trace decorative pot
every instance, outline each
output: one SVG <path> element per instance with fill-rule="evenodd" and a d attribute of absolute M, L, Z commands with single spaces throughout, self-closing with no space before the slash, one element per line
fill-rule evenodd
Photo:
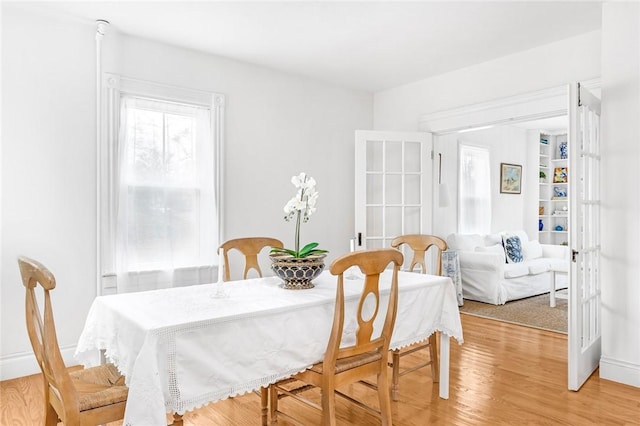
<path fill-rule="evenodd" d="M 542 220 L 543 219 L 539 219 L 539 231 L 542 231 L 544 226 L 544 224 Z"/>
<path fill-rule="evenodd" d="M 568 158 L 567 143 L 568 142 L 561 142 L 559 145 L 560 160 L 561 159 L 566 159 Z"/>
<path fill-rule="evenodd" d="M 313 288 L 314 284 L 311 281 L 317 277 L 323 270 L 325 265 L 324 262 L 325 254 L 313 255 L 303 258 L 296 258 L 287 254 L 274 254 L 269 256 L 272 261 L 271 268 L 277 276 L 284 281 L 283 289 L 306 289 Z"/>

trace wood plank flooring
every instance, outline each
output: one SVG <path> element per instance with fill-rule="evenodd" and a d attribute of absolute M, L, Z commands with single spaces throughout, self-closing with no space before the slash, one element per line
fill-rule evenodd
<path fill-rule="evenodd" d="M 600 379 L 597 371 L 578 392 L 567 391 L 567 343 L 565 335 L 470 316 L 462 315 L 465 342 L 460 347 L 453 339 L 451 345 L 451 384 L 449 400 L 439 399 L 437 386 L 432 383 L 429 368 L 402 377 L 400 384 L 400 401 L 393 403 L 393 422 L 397 426 L 448 425 L 608 425 L 640 425 L 640 389 Z M 29 426 L 42 424 L 42 407 L 43 391 L 40 375 L 0 382 L 0 426 Z M 260 425 L 259 397 L 252 393 L 211 404 L 184 415 L 184 423 L 189 426 L 228 425 Z M 378 419 L 338 398 L 338 425 L 379 425 Z M 319 418 L 312 410 L 299 407 L 286 399 L 280 403 L 309 425 L 318 424 Z M 354 385 L 345 389 L 369 401 L 375 401 L 375 395 L 368 389 Z M 419 362 L 419 355 L 404 357 L 409 361 Z M 278 425 L 287 426 L 287 422 L 279 420 Z M 110 426 L 122 425 L 118 421 Z"/>

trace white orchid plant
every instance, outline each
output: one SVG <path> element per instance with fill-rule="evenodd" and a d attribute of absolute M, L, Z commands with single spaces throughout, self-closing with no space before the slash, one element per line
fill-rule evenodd
<path fill-rule="evenodd" d="M 288 254 L 296 258 L 304 258 L 313 255 L 327 253 L 327 250 L 317 249 L 318 243 L 314 242 L 308 244 L 300 249 L 300 225 L 307 222 L 312 214 L 316 211 L 316 205 L 318 194 L 315 188 L 316 182 L 314 178 L 303 172 L 298 175 L 291 178 L 291 182 L 297 189 L 296 195 L 292 199 L 288 201 L 284 208 L 285 215 L 284 219 L 288 222 L 295 218 L 296 222 L 295 233 L 295 250 L 283 248 L 272 247 L 271 253 L 278 254 Z"/>

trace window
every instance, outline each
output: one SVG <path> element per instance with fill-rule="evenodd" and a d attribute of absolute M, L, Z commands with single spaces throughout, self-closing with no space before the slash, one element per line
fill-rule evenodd
<path fill-rule="evenodd" d="M 213 157 L 209 129 L 209 109 L 182 104 L 126 96 L 122 99 L 121 146 L 125 149 L 120 167 L 122 190 L 121 203 L 118 214 L 125 216 L 123 235 L 127 249 L 128 263 L 133 270 L 163 269 L 167 265 L 183 267 L 211 264 L 212 246 L 215 236 L 212 227 L 208 226 L 207 216 L 215 217 L 212 186 Z"/>
<path fill-rule="evenodd" d="M 491 232 L 491 205 L 489 149 L 481 147 L 459 144 L 459 196 L 458 205 L 459 210 L 458 233 L 475 233 L 486 234 Z"/>
<path fill-rule="evenodd" d="M 113 92 L 107 98 L 110 102 L 108 110 L 113 118 L 109 137 L 107 195 L 103 199 L 107 205 L 106 226 L 109 230 L 104 246 L 103 271 L 113 270 L 105 276 L 116 276 L 117 291 L 121 292 L 206 282 L 212 282 L 217 264 L 216 248 L 219 244 L 219 223 L 218 206 L 220 202 L 220 168 L 218 163 L 220 148 L 220 102 L 214 102 L 217 95 L 174 88 L 121 78 L 113 79 L 109 89 Z"/>

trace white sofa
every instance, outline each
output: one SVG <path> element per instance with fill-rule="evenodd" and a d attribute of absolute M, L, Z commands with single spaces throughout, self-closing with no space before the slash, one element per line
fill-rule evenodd
<path fill-rule="evenodd" d="M 566 274 L 553 274 L 551 270 L 567 272 L 569 265 L 569 250 L 567 246 L 541 244 L 536 240 L 530 241 L 524 230 L 487 235 L 471 234 L 450 234 L 447 238 L 448 250 L 457 250 L 459 257 L 463 294 L 465 299 L 500 305 L 509 301 L 550 292 L 552 277 L 556 276 L 555 283 L 556 289 L 567 288 Z M 522 249 L 522 262 L 508 263 L 503 246 L 503 236 L 519 236 Z"/>

